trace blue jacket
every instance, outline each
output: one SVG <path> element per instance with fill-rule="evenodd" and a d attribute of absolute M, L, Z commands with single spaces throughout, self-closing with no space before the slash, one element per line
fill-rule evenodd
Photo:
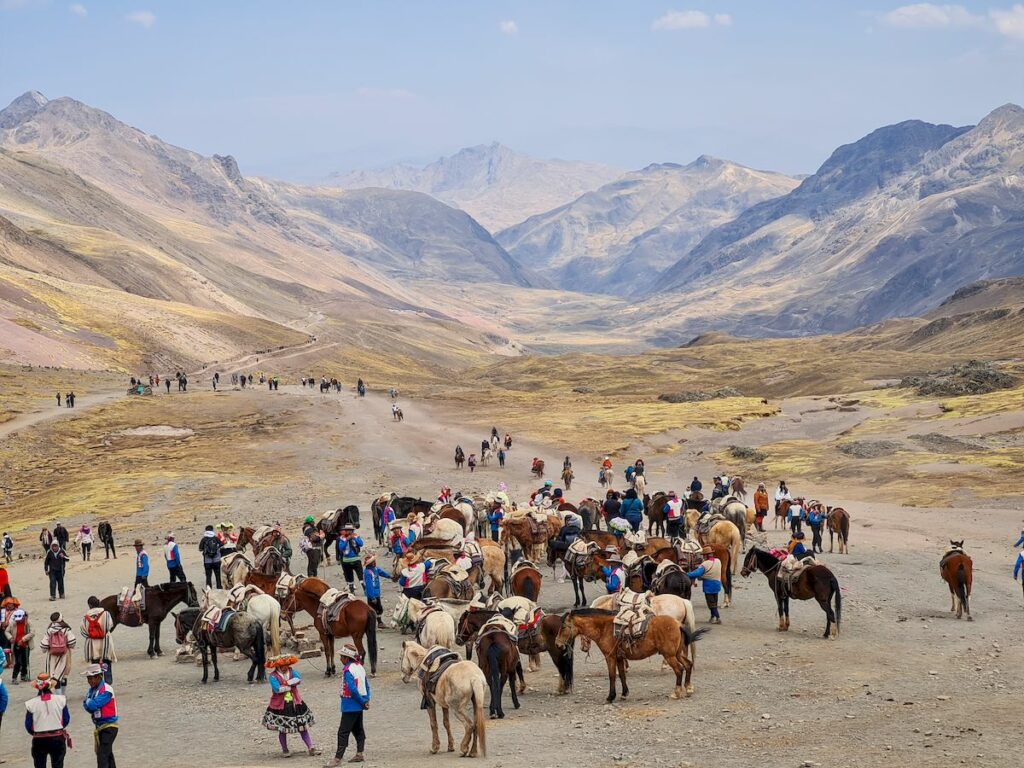
<path fill-rule="evenodd" d="M 7 710 L 9 699 L 8 692 L 2 680 L 0 680 L 0 716 Z"/>
<path fill-rule="evenodd" d="M 642 519 L 643 513 L 643 502 L 638 498 L 634 499 L 625 499 L 622 503 L 620 509 L 620 514 L 627 519 L 631 520 Z"/>
<path fill-rule="evenodd" d="M 807 520 L 810 526 L 815 527 L 820 526 L 824 522 L 825 518 L 824 513 L 817 511 L 813 511 L 807 514 Z"/>
<path fill-rule="evenodd" d="M 690 485 L 689 489 L 691 492 L 698 493 L 702 491 L 702 483 L 698 480 L 694 480 Z"/>
<path fill-rule="evenodd" d="M 114 695 L 113 691 L 109 685 L 102 681 L 96 688 L 90 688 L 83 702 L 83 706 L 86 711 L 91 713 L 94 725 L 99 726 L 113 723 L 118 721 L 118 716 L 114 714 L 104 717 L 101 713 L 102 708 L 114 699 Z"/>
<path fill-rule="evenodd" d="M 341 690 L 340 707 L 340 712 L 360 712 L 364 710 L 365 704 L 370 701 L 371 695 L 369 681 L 364 669 L 354 662 L 350 662 L 343 668 L 343 681 Z M 357 675 L 365 688 L 366 692 L 365 696 L 360 694 L 357 679 Z M 353 666 L 359 666 L 358 673 L 354 675 L 352 670 Z"/>
<path fill-rule="evenodd" d="M 372 565 L 364 568 L 364 590 L 367 598 L 374 599 L 380 598 L 381 594 L 380 577 L 391 578 L 389 573 L 376 565 Z"/>
<path fill-rule="evenodd" d="M 177 544 L 175 543 L 172 548 L 173 559 L 166 559 L 166 549 L 165 552 L 165 559 L 169 570 L 174 569 L 181 566 L 181 561 L 180 552 Z"/>
<path fill-rule="evenodd" d="M 1024 552 L 1019 553 L 1015 563 L 1013 574 L 1015 580 L 1017 579 L 1019 574 L 1024 568 Z"/>
<path fill-rule="evenodd" d="M 792 553 L 794 557 L 799 557 L 807 552 L 806 548 L 802 542 L 797 542 L 794 546 Z"/>
<path fill-rule="evenodd" d="M 1014 545 L 1014 547 L 1024 546 L 1024 530 L 1022 530 L 1021 533 L 1020 537 Z"/>
<path fill-rule="evenodd" d="M 416 533 L 411 528 L 407 535 L 398 534 L 395 538 L 392 545 L 392 552 L 396 555 L 400 556 L 405 554 L 409 550 L 416 539 Z"/>
<path fill-rule="evenodd" d="M 722 586 L 721 581 L 716 579 L 704 578 L 706 570 L 703 564 L 695 570 L 687 574 L 690 579 L 701 578 L 703 591 L 704 594 L 719 594 L 722 590 Z"/>
<path fill-rule="evenodd" d="M 497 510 L 493 510 L 487 513 L 487 515 L 492 531 L 498 531 L 500 524 L 504 517 L 504 513 L 503 510 L 499 509 Z"/>
<path fill-rule="evenodd" d="M 606 588 L 609 594 L 617 592 L 621 589 L 622 583 L 622 577 L 619 575 L 623 572 L 621 566 L 613 568 L 604 565 L 601 569 L 605 577 Z"/>
<path fill-rule="evenodd" d="M 358 536 L 354 536 L 346 539 L 338 538 L 336 545 L 338 556 L 347 561 L 354 561 L 358 560 L 360 551 L 363 546 L 363 540 Z"/>
<path fill-rule="evenodd" d="M 136 577 L 148 577 L 149 573 L 149 555 L 144 551 L 137 553 L 136 564 Z"/>

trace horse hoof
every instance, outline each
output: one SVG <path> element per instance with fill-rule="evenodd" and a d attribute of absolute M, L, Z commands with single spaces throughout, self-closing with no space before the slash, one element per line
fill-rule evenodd
<path fill-rule="evenodd" d="M 687 685 L 685 689 L 686 695 L 688 697 L 692 696 L 694 689 L 693 685 Z"/>
<path fill-rule="evenodd" d="M 973 622 L 973 617 L 969 615 L 967 617 L 967 621 L 969 622 Z"/>
<path fill-rule="evenodd" d="M 439 752 L 439 748 L 431 747 L 430 752 L 432 754 L 436 754 Z"/>
<path fill-rule="evenodd" d="M 671 694 L 670 698 L 674 700 L 677 700 L 681 698 L 681 693 L 680 695 L 679 691 L 675 691 Z"/>

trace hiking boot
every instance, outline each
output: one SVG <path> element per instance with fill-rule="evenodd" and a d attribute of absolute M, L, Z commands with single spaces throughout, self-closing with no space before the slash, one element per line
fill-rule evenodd
<path fill-rule="evenodd" d="M 358 753 L 347 762 L 352 763 L 361 763 L 365 761 L 365 757 L 364 757 L 363 753 Z"/>
<path fill-rule="evenodd" d="M 324 764 L 324 768 L 336 768 L 342 764 L 342 759 L 336 756 L 330 760 L 328 763 Z"/>
<path fill-rule="evenodd" d="M 322 751 L 315 747 L 310 747 L 308 750 L 308 754 L 311 756 L 316 756 L 322 754 Z"/>

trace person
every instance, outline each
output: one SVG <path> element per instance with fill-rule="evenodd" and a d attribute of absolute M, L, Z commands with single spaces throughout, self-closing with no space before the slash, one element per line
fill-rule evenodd
<path fill-rule="evenodd" d="M 624 477 L 627 484 L 632 485 L 636 471 L 634 466 L 628 465 L 624 472 Z"/>
<path fill-rule="evenodd" d="M 336 546 L 338 560 L 342 567 L 346 584 L 351 592 L 353 589 L 355 580 L 363 581 L 363 571 L 360 559 L 361 550 L 364 544 L 362 538 L 357 534 L 354 525 L 348 524 L 343 527 Z"/>
<path fill-rule="evenodd" d="M 701 579 L 704 596 L 711 615 L 710 623 L 721 624 L 721 619 L 718 606 L 718 597 L 722 589 L 722 564 L 715 556 L 713 550 L 709 547 L 701 549 L 705 559 L 696 569 L 687 574 L 690 579 Z"/>
<path fill-rule="evenodd" d="M 100 523 L 98 529 L 100 540 L 103 544 L 105 549 L 105 559 L 109 559 L 112 554 L 115 560 L 117 557 L 112 527 L 105 521 Z"/>
<path fill-rule="evenodd" d="M 1024 546 L 1024 528 L 1022 528 L 1020 536 L 1013 546 L 1014 548 Z M 5 546 L 6 548 L 6 543 Z"/>
<path fill-rule="evenodd" d="M 487 517 L 490 527 L 491 537 L 492 541 L 499 542 L 499 531 L 505 516 L 504 508 L 500 501 L 496 501 L 493 505 L 491 510 L 487 512 Z"/>
<path fill-rule="evenodd" d="M 469 469 L 470 473 L 473 473 L 477 464 L 476 454 L 470 454 L 467 461 L 467 465 Z"/>
<path fill-rule="evenodd" d="M 76 396 L 74 392 L 72 391 L 67 394 L 66 400 L 69 405 L 67 407 L 74 408 L 75 406 Z"/>
<path fill-rule="evenodd" d="M 25 729 L 32 737 L 31 754 L 34 768 L 46 768 L 48 760 L 52 768 L 63 768 L 69 739 L 66 729 L 71 720 L 65 696 L 53 693 L 54 681 L 45 673 L 40 673 L 32 684 L 39 694 L 26 702 Z"/>
<path fill-rule="evenodd" d="M 802 559 L 808 552 L 804 544 L 805 534 L 801 531 L 797 531 L 792 534 L 791 539 L 787 546 L 787 550 L 792 556 L 798 560 Z"/>
<path fill-rule="evenodd" d="M 8 619 L 5 633 L 13 656 L 12 675 L 12 685 L 21 682 L 28 682 L 30 649 L 34 634 L 32 630 L 28 615 L 22 608 L 18 607 L 12 611 Z"/>
<path fill-rule="evenodd" d="M 179 547 L 175 540 L 174 534 L 167 534 L 166 541 L 164 547 L 164 556 L 169 575 L 170 584 L 179 581 L 182 583 L 188 583 L 183 569 Z"/>
<path fill-rule="evenodd" d="M 57 522 L 53 531 L 53 537 L 59 544 L 61 549 L 66 551 L 70 538 L 69 532 L 67 530 L 60 522 Z"/>
<path fill-rule="evenodd" d="M 363 571 L 364 575 L 363 584 L 364 591 L 368 604 L 373 608 L 377 615 L 377 624 L 379 628 L 383 628 L 383 615 L 384 611 L 381 601 L 381 592 L 380 577 L 390 579 L 392 575 L 377 565 L 375 555 L 371 552 L 366 552 L 363 557 Z"/>
<path fill-rule="evenodd" d="M 765 532 L 763 524 L 765 516 L 768 514 L 769 506 L 769 499 L 764 482 L 760 482 L 754 494 L 755 526 L 756 531 Z"/>
<path fill-rule="evenodd" d="M 452 503 L 452 493 L 451 488 L 445 485 L 441 487 L 440 492 L 438 498 L 438 503 L 444 505 Z"/>
<path fill-rule="evenodd" d="M 812 552 L 820 553 L 823 552 L 822 539 L 822 531 L 826 517 L 826 513 L 824 507 L 821 503 L 815 503 L 810 506 L 810 509 L 807 514 L 807 520 L 812 532 Z"/>
<path fill-rule="evenodd" d="M 357 753 L 348 761 L 352 763 L 365 762 L 364 752 L 366 739 L 363 712 L 369 709 L 371 695 L 366 670 L 362 665 L 356 648 L 350 644 L 345 644 L 339 651 L 339 659 L 343 664 L 340 692 L 340 703 L 341 719 L 337 735 L 337 748 L 333 759 L 325 765 L 331 768 L 340 765 L 350 740 L 350 736 L 355 736 Z"/>
<path fill-rule="evenodd" d="M 504 468 L 505 466 L 507 455 L 505 450 L 502 446 L 497 453 L 497 457 L 499 464 L 499 468 Z"/>
<path fill-rule="evenodd" d="M 606 520 L 620 517 L 621 502 L 618 492 L 610 491 L 607 496 L 603 506 L 603 512 Z"/>
<path fill-rule="evenodd" d="M 7 657 L 4 648 L 0 646 L 0 727 L 2 727 L 3 716 L 7 709 L 9 701 L 9 694 L 3 680 L 3 673 L 6 667 Z M 2 758 L 0 758 L 0 763 L 7 762 Z"/>
<path fill-rule="evenodd" d="M 644 507 L 643 502 L 637 495 L 636 490 L 631 488 L 625 492 L 625 498 L 620 507 L 620 513 L 628 522 L 633 532 L 636 533 L 640 528 L 642 523 Z"/>
<path fill-rule="evenodd" d="M 91 527 L 87 524 L 82 524 L 77 532 L 75 540 L 76 545 L 80 547 L 83 562 L 91 559 L 91 549 L 93 541 Z"/>
<path fill-rule="evenodd" d="M 720 475 L 714 478 L 714 487 L 711 496 L 712 501 L 716 499 L 723 498 L 727 495 L 727 490 Z"/>
<path fill-rule="evenodd" d="M 774 495 L 775 507 L 776 515 L 780 511 L 782 502 L 786 500 L 793 500 L 785 481 L 780 479 L 779 485 Z"/>
<path fill-rule="evenodd" d="M 144 544 L 142 540 L 137 538 L 134 542 L 134 548 L 136 553 L 134 586 L 137 587 L 141 586 L 145 588 L 149 587 L 148 580 L 150 565 L 148 553 L 144 551 Z"/>
<path fill-rule="evenodd" d="M 50 550 L 50 544 L 54 541 L 53 536 L 47 527 L 43 527 L 39 536 L 39 540 L 43 549 L 44 555 Z"/>
<path fill-rule="evenodd" d="M 165 386 L 167 394 L 170 394 L 171 382 L 169 378 L 165 380 Z"/>
<path fill-rule="evenodd" d="M 14 541 L 8 532 L 4 532 L 3 535 L 2 545 L 5 562 L 10 563 L 12 560 L 12 556 L 14 545 Z M 1021 535 L 1024 535 L 1023 531 Z"/>
<path fill-rule="evenodd" d="M 216 536 L 220 546 L 220 552 L 222 559 L 228 555 L 236 552 L 238 535 L 234 531 L 233 523 L 222 521 L 217 526 Z"/>
<path fill-rule="evenodd" d="M 13 663 L 13 655 L 11 651 L 11 643 L 6 631 L 13 613 L 20 607 L 20 603 L 18 599 L 12 596 L 8 596 L 0 599 L 0 649 L 5 651 L 8 658 L 8 664 Z"/>
<path fill-rule="evenodd" d="M 622 561 L 616 551 L 607 556 L 607 565 L 601 567 L 601 571 L 604 576 L 607 593 L 612 594 L 619 592 L 622 588 L 626 581 L 625 572 L 622 566 Z"/>
<path fill-rule="evenodd" d="M 792 533 L 796 533 L 801 531 L 802 522 L 806 516 L 802 504 L 802 499 L 794 499 L 791 504 L 787 513 L 787 522 L 789 523 Z"/>
<path fill-rule="evenodd" d="M 83 645 L 83 653 L 85 661 L 88 665 L 98 664 L 102 669 L 104 680 L 112 684 L 112 664 L 116 659 L 112 642 L 111 634 L 114 629 L 113 617 L 102 606 L 99 599 L 95 596 L 90 596 L 87 602 L 89 607 L 83 616 L 80 632 L 85 641 Z"/>
<path fill-rule="evenodd" d="M 582 534 L 582 518 L 578 515 L 569 512 L 565 517 L 563 524 L 559 532 L 555 538 L 550 544 L 550 548 L 557 553 L 565 553 L 569 548 Z"/>
<path fill-rule="evenodd" d="M 1024 550 L 1018 552 L 1013 571 L 1013 577 L 1016 582 L 1021 576 L 1022 572 L 1024 572 Z M 1024 587 L 1024 578 L 1021 578 L 1022 589 Z"/>
<path fill-rule="evenodd" d="M 62 407 L 62 396 L 59 390 L 56 394 L 57 405 L 58 407 Z"/>
<path fill-rule="evenodd" d="M 90 687 L 83 702 L 83 709 L 90 714 L 94 728 L 94 749 L 97 760 L 97 768 L 117 768 L 113 753 L 113 744 L 117 737 L 119 731 L 117 707 L 114 690 L 109 682 L 105 680 L 102 666 L 93 663 L 83 672 Z"/>
<path fill-rule="evenodd" d="M 563 462 L 563 470 L 568 469 L 572 469 L 572 463 L 570 457 L 566 455 Z"/>
<path fill-rule="evenodd" d="M 318 573 L 323 554 L 322 541 L 319 532 L 314 525 L 306 525 L 303 532 L 304 534 L 299 543 L 299 550 L 307 556 L 307 577 L 316 577 Z"/>
<path fill-rule="evenodd" d="M 608 470 L 612 469 L 613 464 L 609 456 L 606 455 L 603 460 L 601 465 L 601 469 Z"/>
<path fill-rule="evenodd" d="M 432 565 L 432 561 L 417 562 L 418 556 L 413 552 L 408 552 L 404 558 L 405 566 L 400 573 L 398 581 L 403 593 L 407 597 L 421 600 L 423 592 L 429 578 L 429 571 Z"/>
<path fill-rule="evenodd" d="M 198 544 L 198 549 L 203 557 L 206 587 L 211 588 L 215 582 L 217 589 L 221 589 L 221 572 L 220 565 L 222 557 L 220 545 L 212 524 L 205 526 L 204 532 Z"/>
<path fill-rule="evenodd" d="M 666 521 L 667 534 L 670 539 L 681 536 L 682 532 L 681 528 L 683 521 L 683 502 L 675 491 L 670 491 L 668 500 L 664 506 L 663 511 Z"/>
<path fill-rule="evenodd" d="M 50 601 L 55 601 L 59 592 L 60 599 L 65 599 L 65 587 L 64 580 L 66 564 L 70 558 L 60 546 L 57 540 L 53 540 L 44 560 L 44 572 L 49 578 Z"/>
<path fill-rule="evenodd" d="M 698 493 L 702 493 L 702 484 L 698 477 L 694 475 L 694 477 L 690 484 L 689 488 L 690 494 Z"/>
<path fill-rule="evenodd" d="M 77 640 L 69 624 L 65 622 L 60 612 L 54 612 L 50 617 L 50 623 L 42 636 L 39 646 L 46 654 L 45 661 L 45 668 L 53 682 L 54 691 L 63 695 L 71 669 L 71 651 L 76 645 Z"/>
<path fill-rule="evenodd" d="M 261 722 L 266 729 L 278 732 L 279 741 L 283 756 L 290 757 L 287 739 L 289 733 L 299 733 L 302 740 L 311 756 L 321 754 L 314 746 L 309 729 L 315 722 L 314 715 L 302 699 L 298 689 L 301 682 L 301 675 L 292 668 L 298 661 L 297 657 L 290 655 L 274 656 L 264 664 L 267 669 L 272 670 L 268 677 L 272 695 Z"/>
<path fill-rule="evenodd" d="M 406 534 L 402 527 L 402 521 L 398 520 L 394 520 L 390 525 L 390 530 L 389 547 L 392 553 L 399 557 L 404 556 L 409 550 L 416 537 L 416 532 L 411 526 Z"/>
<path fill-rule="evenodd" d="M 12 597 L 12 591 L 10 583 L 10 578 L 6 563 L 0 563 L 0 599 Z"/>

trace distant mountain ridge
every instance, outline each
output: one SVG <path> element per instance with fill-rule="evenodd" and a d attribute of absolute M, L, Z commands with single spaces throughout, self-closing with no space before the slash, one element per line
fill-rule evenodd
<path fill-rule="evenodd" d="M 566 289 L 625 294 L 649 290 L 658 274 L 697 244 L 703 236 L 756 203 L 786 194 L 797 186 L 797 180 L 781 174 L 750 169 L 745 166 L 704 155 L 686 166 L 672 163 L 653 164 L 628 174 L 563 206 L 531 218 L 497 234 L 497 238 L 517 260 Z"/>
<path fill-rule="evenodd" d="M 443 157 L 423 167 L 401 164 L 376 170 L 367 170 L 331 174 L 327 183 L 350 189 L 372 187 L 423 192 L 466 211 L 491 232 L 497 232 L 530 216 L 561 205 L 621 175 L 621 170 L 598 164 L 532 157 L 496 143 L 467 147 L 450 156 Z"/>

